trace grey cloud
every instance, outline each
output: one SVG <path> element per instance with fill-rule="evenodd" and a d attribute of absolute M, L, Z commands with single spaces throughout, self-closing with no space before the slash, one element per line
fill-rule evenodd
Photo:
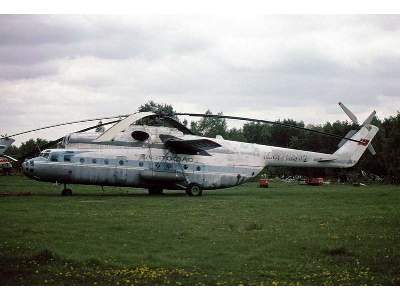
<path fill-rule="evenodd" d="M 0 32 L 1 40 L 0 45 L 4 46 L 5 45 L 24 46 L 53 43 L 57 43 L 64 44 L 79 40 L 83 38 L 82 31 L 79 27 L 70 26 L 61 21 L 67 18 L 60 16 L 21 15 L 0 15 Z"/>
<path fill-rule="evenodd" d="M 24 65 L 20 65 L 0 64 L 0 80 L 6 80 L 10 81 L 20 79 L 25 79 L 34 78 L 53 75 L 58 72 L 58 68 L 56 64 L 50 62 L 48 63 L 44 63 Z"/>
<path fill-rule="evenodd" d="M 0 16 L 0 62 L 10 64 L 30 64 L 53 59 L 91 56 L 109 59 L 125 59 L 135 57 L 152 60 L 166 55 L 171 52 L 184 54 L 198 51 L 208 46 L 208 41 L 197 37 L 189 32 L 182 31 L 179 27 L 171 26 L 145 26 L 135 22 L 125 25 L 101 20 L 101 17 L 95 19 L 83 17 L 71 16 Z M 167 23 L 168 19 L 163 21 Z"/>
<path fill-rule="evenodd" d="M 0 16 L 0 104 L 9 107 L 9 113 L 0 120 L 0 128 L 23 129 L 38 123 L 45 124 L 60 121 L 132 111 L 148 99 L 180 105 L 190 104 L 193 109 L 255 114 L 260 110 L 270 110 L 272 115 L 284 117 L 283 112 L 299 111 L 298 119 L 323 119 L 337 113 L 336 102 L 343 101 L 363 114 L 378 106 L 387 111 L 392 107 L 388 99 L 400 99 L 398 80 L 400 73 L 400 41 L 397 34 L 400 24 L 400 17 L 394 16 L 269 16 L 240 19 L 220 19 L 216 17 L 148 16 L 137 17 L 81 16 Z M 319 107 L 322 115 L 312 116 L 303 113 Z"/>

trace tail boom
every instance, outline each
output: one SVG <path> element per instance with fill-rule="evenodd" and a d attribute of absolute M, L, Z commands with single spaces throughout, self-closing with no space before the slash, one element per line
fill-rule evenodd
<path fill-rule="evenodd" d="M 348 168 L 354 166 L 359 160 L 370 144 L 372 140 L 378 131 L 378 127 L 371 125 L 363 126 L 363 127 L 353 135 L 352 139 L 358 140 L 360 142 L 355 142 L 351 140 L 347 140 L 337 151 L 331 154 L 298 150 L 278 147 L 264 146 L 263 150 L 265 154 L 265 166 L 306 167 L 338 168 Z"/>

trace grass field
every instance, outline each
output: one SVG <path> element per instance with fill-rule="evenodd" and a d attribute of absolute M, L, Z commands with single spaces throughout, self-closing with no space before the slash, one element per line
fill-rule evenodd
<path fill-rule="evenodd" d="M 347 185 L 331 185 L 316 187 L 274 182 L 269 189 L 260 189 L 253 183 L 230 189 L 204 192 L 202 198 L 191 198 L 180 192 L 172 192 L 159 196 L 149 196 L 141 189 L 105 188 L 105 193 L 95 186 L 73 186 L 74 197 L 59 197 L 61 186 L 36 182 L 20 176 L 2 177 L 0 179 L 0 269 L 0 284 L 7 285 L 273 285 L 400 285 L 400 187 L 385 185 L 358 187 Z M 8 192 L 31 192 L 31 195 L 4 195 Z"/>

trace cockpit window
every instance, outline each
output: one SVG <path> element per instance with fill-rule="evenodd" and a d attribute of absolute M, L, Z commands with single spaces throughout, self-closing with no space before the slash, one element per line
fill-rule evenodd
<path fill-rule="evenodd" d="M 44 153 L 43 156 L 44 158 L 48 159 L 49 157 L 49 153 Z"/>
<path fill-rule="evenodd" d="M 47 159 L 49 158 L 49 152 L 42 152 L 42 154 L 41 152 L 39 156 Z"/>
<path fill-rule="evenodd" d="M 58 154 L 54 153 L 50 155 L 50 161 L 57 162 L 58 160 Z"/>

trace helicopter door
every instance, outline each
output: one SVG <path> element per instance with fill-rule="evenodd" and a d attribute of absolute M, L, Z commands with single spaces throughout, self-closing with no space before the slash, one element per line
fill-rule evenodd
<path fill-rule="evenodd" d="M 115 183 L 123 185 L 127 183 L 127 165 L 128 161 L 126 156 L 117 156 L 116 158 L 116 162 L 114 171 L 114 175 Z"/>
<path fill-rule="evenodd" d="M 206 170 L 206 165 L 198 162 L 194 164 L 193 165 L 193 177 L 192 182 L 196 183 L 202 186 L 206 185 L 205 184 L 205 178 L 204 173 Z"/>

